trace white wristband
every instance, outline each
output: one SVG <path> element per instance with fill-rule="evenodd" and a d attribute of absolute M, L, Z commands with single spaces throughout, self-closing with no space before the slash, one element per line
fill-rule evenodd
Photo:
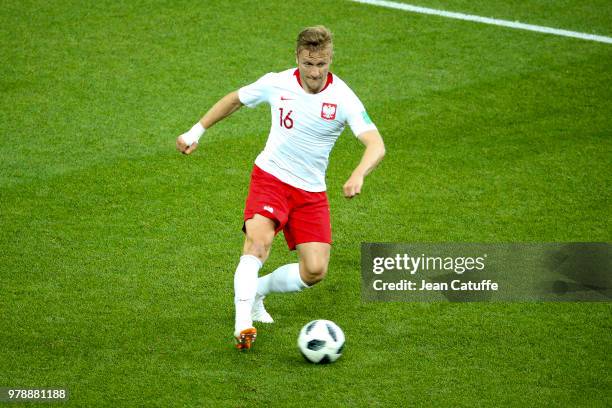
<path fill-rule="evenodd" d="M 191 128 L 191 129 L 182 136 L 183 137 L 183 141 L 189 146 L 190 146 L 194 143 L 198 143 L 200 138 L 204 134 L 205 130 L 205 129 L 199 121 Z"/>

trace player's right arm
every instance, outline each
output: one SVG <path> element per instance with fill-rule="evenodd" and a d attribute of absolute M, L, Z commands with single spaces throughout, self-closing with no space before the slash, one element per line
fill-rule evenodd
<path fill-rule="evenodd" d="M 176 145 L 177 150 L 184 154 L 189 154 L 197 148 L 199 139 L 205 131 L 218 122 L 229 116 L 240 108 L 243 105 L 238 96 L 238 91 L 234 91 L 221 98 L 189 131 L 181 135 L 177 138 Z"/>

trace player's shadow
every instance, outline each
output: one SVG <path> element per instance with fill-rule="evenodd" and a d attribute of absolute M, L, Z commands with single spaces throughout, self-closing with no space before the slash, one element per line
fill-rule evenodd
<path fill-rule="evenodd" d="M 575 297 L 579 300 L 593 300 L 612 299 L 612 245 L 605 243 L 570 243 L 557 250 L 548 252 L 545 261 L 545 267 L 553 279 L 544 280 L 540 282 L 539 286 L 542 292 L 564 298 Z"/>

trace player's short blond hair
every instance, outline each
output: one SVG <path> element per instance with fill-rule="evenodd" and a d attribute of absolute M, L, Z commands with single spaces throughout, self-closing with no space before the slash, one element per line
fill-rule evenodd
<path fill-rule="evenodd" d="M 310 51 L 321 51 L 327 48 L 333 49 L 333 36 L 331 31 L 327 28 L 319 24 L 318 26 L 308 27 L 302 30 L 299 34 L 297 38 L 296 53 L 299 53 L 303 49 L 307 49 Z"/>

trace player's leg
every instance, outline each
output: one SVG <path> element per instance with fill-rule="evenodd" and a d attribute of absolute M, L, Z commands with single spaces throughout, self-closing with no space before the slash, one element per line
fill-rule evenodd
<path fill-rule="evenodd" d="M 307 243 L 303 243 L 296 246 L 299 257 L 299 265 L 300 277 L 303 282 L 310 287 L 323 280 L 327 273 L 331 249 L 331 245 L 327 243 L 315 242 L 311 242 Z"/>
<path fill-rule="evenodd" d="M 283 191 L 284 184 L 273 176 L 254 165 L 252 173 L 244 214 L 244 223 L 245 241 L 243 251 L 234 279 L 236 315 L 235 328 L 235 335 L 238 341 L 237 347 L 241 349 L 248 349 L 256 336 L 256 331 L 253 325 L 252 311 L 256 293 L 258 273 L 269 254 L 275 234 L 283 228 L 287 220 L 288 212 L 287 196 Z"/>
<path fill-rule="evenodd" d="M 237 349 L 249 349 L 256 336 L 251 314 L 256 295 L 258 272 L 269 255 L 270 250 L 275 234 L 275 221 L 259 214 L 255 214 L 252 218 L 245 221 L 245 241 L 242 255 L 234 276 L 235 325 L 235 336 L 237 340 Z"/>
<path fill-rule="evenodd" d="M 326 243 L 314 242 L 303 243 L 296 246 L 299 257 L 299 263 L 286 264 L 278 268 L 273 272 L 258 279 L 256 302 L 271 293 L 284 293 L 300 291 L 313 285 L 321 281 L 326 276 L 330 255 L 331 245 Z"/>
<path fill-rule="evenodd" d="M 245 221 L 245 240 L 243 250 L 243 255 L 251 255 L 257 257 L 263 265 L 269 256 L 271 246 L 275 235 L 276 222 L 274 220 L 259 214 L 255 214 L 252 218 Z"/>

